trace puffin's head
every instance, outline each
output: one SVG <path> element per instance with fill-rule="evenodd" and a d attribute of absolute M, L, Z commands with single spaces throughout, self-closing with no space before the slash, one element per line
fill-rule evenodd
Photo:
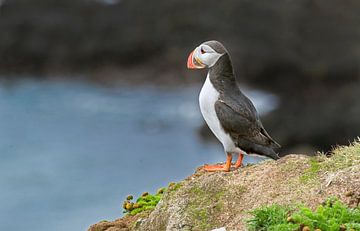
<path fill-rule="evenodd" d="M 190 69 L 198 69 L 209 68 L 213 66 L 218 60 L 221 56 L 227 53 L 227 51 L 223 45 L 219 42 L 214 40 L 210 41 L 208 41 L 201 44 L 192 51 L 189 56 L 187 62 L 187 67 Z"/>

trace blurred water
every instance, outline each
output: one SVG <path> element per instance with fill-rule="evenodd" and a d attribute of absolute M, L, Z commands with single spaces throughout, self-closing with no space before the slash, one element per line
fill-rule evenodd
<path fill-rule="evenodd" d="M 203 124 L 196 99 L 201 86 L 178 89 L 160 89 L 148 87 L 136 88 L 107 88 L 81 83 L 24 81 L 12 86 L 0 85 L 0 230 L 73 231 L 86 230 L 89 225 L 104 219 L 110 220 L 122 216 L 121 204 L 127 194 L 139 194 L 144 191 L 154 192 L 158 188 L 166 185 L 172 181 L 179 181 L 194 172 L 195 168 L 205 163 L 219 162 L 224 160 L 225 156 L 219 144 L 203 143 L 197 135 L 197 128 Z M 250 95 L 261 112 L 271 110 L 274 105 L 273 97 L 253 90 Z M 245 161 L 256 161 L 250 158 Z"/>

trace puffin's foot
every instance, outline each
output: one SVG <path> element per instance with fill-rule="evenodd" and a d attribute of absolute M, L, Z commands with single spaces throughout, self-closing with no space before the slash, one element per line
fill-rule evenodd
<path fill-rule="evenodd" d="M 237 169 L 242 166 L 242 162 L 243 160 L 244 154 L 240 153 L 239 154 L 238 158 L 235 164 L 234 165 L 235 169 Z"/>
<path fill-rule="evenodd" d="M 204 165 L 204 170 L 206 171 L 213 172 L 218 171 L 222 171 L 229 172 L 230 170 L 232 158 L 232 155 L 228 153 L 227 154 L 227 159 L 225 164 L 213 165 Z"/>
<path fill-rule="evenodd" d="M 225 164 L 220 164 L 218 165 L 204 165 L 203 169 L 206 171 L 210 172 L 223 171 L 228 172 L 230 171 L 230 167 L 229 167 Z"/>

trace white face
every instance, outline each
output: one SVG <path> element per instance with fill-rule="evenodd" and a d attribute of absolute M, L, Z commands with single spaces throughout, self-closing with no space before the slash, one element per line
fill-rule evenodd
<path fill-rule="evenodd" d="M 208 45 L 201 44 L 201 45 L 195 48 L 193 56 L 194 60 L 198 63 L 206 66 L 207 67 L 212 67 L 218 60 L 223 54 L 218 53 Z"/>

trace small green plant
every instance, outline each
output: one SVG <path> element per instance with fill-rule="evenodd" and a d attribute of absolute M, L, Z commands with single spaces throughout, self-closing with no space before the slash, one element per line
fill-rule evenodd
<path fill-rule="evenodd" d="M 360 231 L 360 209 L 358 208 L 353 209 L 348 207 L 337 199 L 335 198 L 330 198 L 322 205 L 321 205 L 314 211 L 305 206 L 300 206 L 296 209 L 292 209 L 288 206 L 272 205 L 268 207 L 262 207 L 251 212 L 253 218 L 247 221 L 249 230 L 255 231 L 291 231 L 304 229 L 314 231 L 314 230 L 329 231 Z"/>
<path fill-rule="evenodd" d="M 329 198 L 324 204 L 319 206 L 314 212 L 310 209 L 304 206 L 291 216 L 294 222 L 300 224 L 310 227 L 311 230 L 316 229 L 330 231 L 349 230 L 353 229 L 360 230 L 360 209 L 358 208 L 354 209 L 348 208 L 345 204 L 341 203 L 338 199 L 334 198 Z"/>
<path fill-rule="evenodd" d="M 135 215 L 141 212 L 146 210 L 150 210 L 154 209 L 162 197 L 163 194 L 166 190 L 166 188 L 160 188 L 157 193 L 153 195 L 148 193 L 149 192 L 145 192 L 138 198 L 137 198 L 135 203 L 131 202 L 133 198 L 132 194 L 128 196 L 127 197 L 123 204 L 124 213 L 131 215 Z"/>
<path fill-rule="evenodd" d="M 287 219 L 291 211 L 291 208 L 289 207 L 277 205 L 272 205 L 268 207 L 262 207 L 254 210 L 250 213 L 253 215 L 253 218 L 248 220 L 249 230 L 254 231 L 280 230 L 284 231 L 289 229 L 287 229 L 279 226 L 287 223 Z"/>

